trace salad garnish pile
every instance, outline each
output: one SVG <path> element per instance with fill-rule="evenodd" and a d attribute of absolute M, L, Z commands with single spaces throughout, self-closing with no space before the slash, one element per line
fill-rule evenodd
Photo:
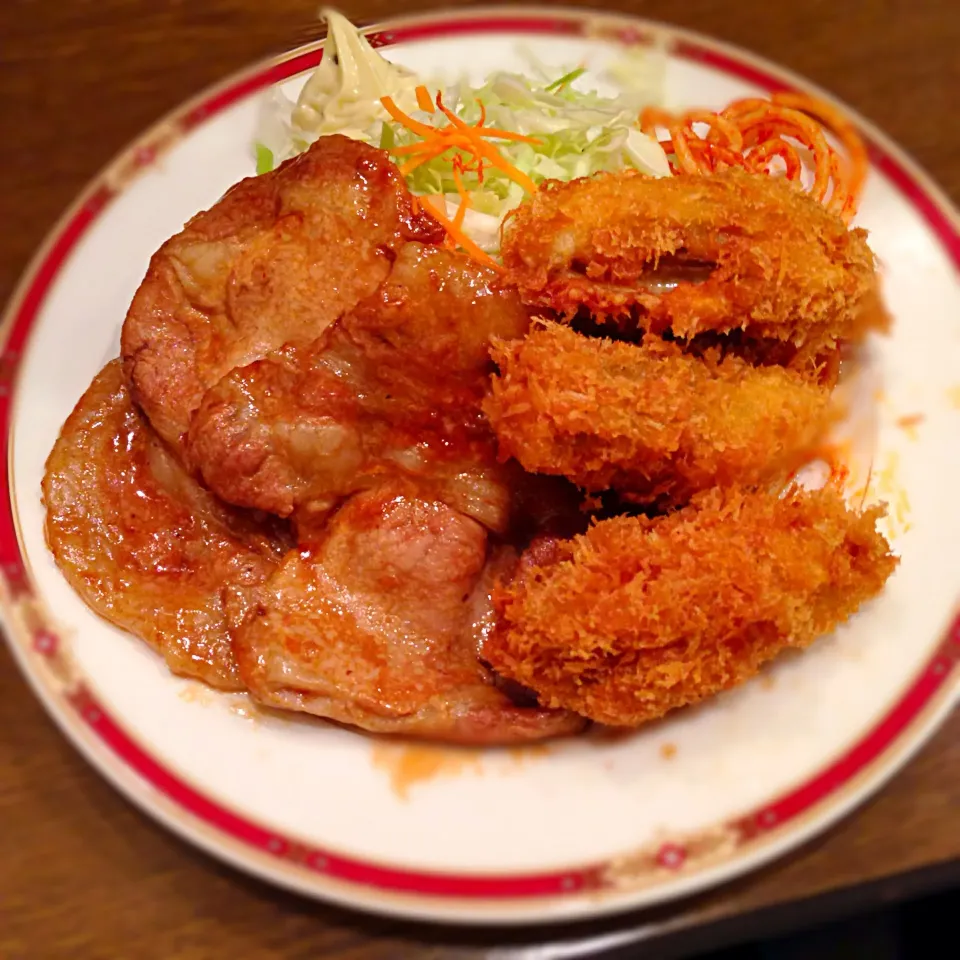
<path fill-rule="evenodd" d="M 531 57 L 530 76 L 501 70 L 489 74 L 478 86 L 425 79 L 380 55 L 358 29 L 336 11 L 324 9 L 328 35 L 321 63 L 305 82 L 295 103 L 276 88 L 262 101 L 255 144 L 258 174 L 302 152 L 323 135 L 339 133 L 389 151 L 417 201 L 425 203 L 448 232 L 448 243 L 495 267 L 504 219 L 546 180 L 569 181 L 600 172 L 632 169 L 652 177 L 710 174 L 734 168 L 788 178 L 849 224 L 858 209 L 868 166 L 866 149 L 855 127 L 836 106 L 799 92 L 736 100 L 719 112 L 695 108 L 675 115 L 661 109 L 666 51 L 652 46 L 635 46 L 594 75 L 583 65 L 554 74 Z M 592 80 L 611 81 L 618 95 L 609 97 L 587 86 Z"/>
<path fill-rule="evenodd" d="M 337 132 L 389 151 L 414 193 L 428 203 L 460 245 L 477 258 L 497 252 L 502 219 L 545 179 L 571 180 L 600 171 L 632 168 L 652 176 L 670 176 L 670 163 L 656 139 L 640 130 L 636 120 L 643 109 L 660 104 L 665 56 L 662 50 L 646 47 L 629 51 L 594 79 L 613 81 L 620 92 L 613 98 L 587 88 L 592 76 L 582 65 L 553 76 L 531 57 L 531 76 L 495 70 L 476 88 L 463 81 L 447 85 L 421 77 L 385 59 L 343 15 L 327 9 L 320 12 L 329 29 L 323 60 L 306 81 L 295 103 L 276 88 L 262 101 L 255 145 L 258 172 L 263 173 L 307 149 L 319 137 Z"/>

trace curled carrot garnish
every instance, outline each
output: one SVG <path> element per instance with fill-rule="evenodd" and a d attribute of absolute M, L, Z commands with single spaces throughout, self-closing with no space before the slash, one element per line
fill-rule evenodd
<path fill-rule="evenodd" d="M 719 112 L 695 110 L 674 117 L 660 108 L 646 108 L 639 116 L 639 126 L 645 134 L 656 136 L 658 129 L 666 130 L 670 138 L 660 141 L 676 173 L 705 174 L 737 166 L 754 173 L 771 173 L 778 158 L 785 178 L 800 184 L 803 167 L 797 147 L 807 150 L 813 162 L 814 180 L 809 193 L 848 224 L 856 213 L 868 165 L 866 147 L 852 123 L 833 105 L 801 93 L 776 93 L 771 99 L 747 98 L 735 101 Z M 827 139 L 825 128 L 840 142 L 842 153 L 834 149 Z M 695 131 L 695 125 L 706 129 L 702 134 Z"/>

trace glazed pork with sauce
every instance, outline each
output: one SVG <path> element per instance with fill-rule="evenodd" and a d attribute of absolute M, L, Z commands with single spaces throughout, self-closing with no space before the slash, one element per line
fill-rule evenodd
<path fill-rule="evenodd" d="M 269 579 L 249 589 L 243 608 L 251 611 L 234 633 L 241 675 L 254 700 L 269 706 L 314 714 L 382 733 L 398 733 L 461 743 L 512 743 L 582 730 L 585 720 L 573 713 L 517 706 L 496 686 L 492 673 L 477 660 L 483 624 L 492 609 L 489 580 L 483 576 L 488 556 L 487 533 L 479 523 L 436 500 L 425 499 L 406 484 L 398 481 L 354 496 L 336 513 L 316 544 L 291 553 Z"/>
<path fill-rule="evenodd" d="M 513 339 L 525 335 L 530 318 L 514 292 L 497 288 L 495 272 L 444 248 L 407 244 L 401 247 L 384 283 L 308 345 L 289 345 L 254 364 L 234 370 L 206 393 L 186 439 L 188 457 L 214 492 L 230 502 L 288 517 L 305 504 L 314 509 L 376 484 L 384 474 L 406 473 L 447 502 L 503 534 L 509 510 L 509 470 L 497 462 L 496 441 L 480 410 L 493 368 L 488 346 L 492 337 Z"/>
<path fill-rule="evenodd" d="M 99 373 L 65 424 L 47 462 L 42 489 L 46 511 L 46 540 L 61 570 L 82 599 L 101 616 L 142 639 L 162 655 L 173 672 L 225 689 L 242 689 L 228 633 L 224 597 L 231 586 L 251 586 L 266 579 L 291 545 L 281 526 L 221 503 L 184 471 L 133 404 L 118 360 L 112 362 Z"/>
<path fill-rule="evenodd" d="M 380 151 L 342 136 L 329 136 L 269 174 L 240 181 L 209 211 L 200 213 L 155 253 L 123 323 L 121 348 L 124 370 L 134 398 L 162 439 L 178 452 L 206 392 L 234 369 L 245 367 L 288 343 L 312 343 L 330 323 L 374 292 L 387 276 L 397 251 L 407 242 L 439 243 L 445 234 L 436 222 L 423 213 L 414 213 L 409 192 L 393 163 Z"/>
<path fill-rule="evenodd" d="M 872 258 L 863 236 L 788 185 L 741 172 L 653 181 L 625 172 L 539 188 L 505 223 L 502 266 L 472 259 L 410 193 L 388 153 L 333 135 L 268 174 L 242 181 L 156 252 L 124 322 L 120 358 L 100 372 L 69 417 L 48 460 L 43 485 L 48 545 L 66 578 L 91 609 L 157 649 L 173 672 L 228 690 L 245 690 L 254 702 L 372 731 L 467 744 L 508 744 L 576 733 L 589 722 L 634 726 L 743 681 L 782 649 L 805 646 L 879 592 L 897 562 L 876 527 L 881 510 L 853 511 L 833 489 L 810 494 L 787 486 L 788 475 L 814 452 L 833 416 L 829 403 L 841 346 L 885 325 Z"/>

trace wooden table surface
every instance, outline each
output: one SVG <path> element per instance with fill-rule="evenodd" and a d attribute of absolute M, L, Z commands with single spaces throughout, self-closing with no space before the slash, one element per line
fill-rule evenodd
<path fill-rule="evenodd" d="M 703 947 L 744 939 L 960 880 L 960 714 L 955 716 L 912 764 L 876 799 L 825 837 L 771 868 L 713 893 L 658 911 L 565 930 L 453 931 L 378 920 L 296 899 L 235 873 L 169 836 L 115 793 L 69 747 L 32 697 L 3 646 L 0 659 L 0 958 L 48 960 L 204 960 L 216 958 L 573 957 L 645 940 L 650 956 L 678 956 Z M 0 302 L 5 301 L 31 253 L 77 190 L 131 137 L 186 97 L 250 61 L 316 36 L 315 0 L 6 0 L 0 7 L 0 115 L 4 141 L 0 151 Z M 897 139 L 960 202 L 960 130 L 954 120 L 956 91 L 960 88 L 960 5 L 949 0 L 913 2 L 798 0 L 778 4 L 765 0 L 615 0 L 613 6 L 698 29 L 775 59 L 836 92 Z M 423 6 L 416 0 L 343 0 L 342 9 L 354 19 L 377 19 Z M 543 944 L 566 944 L 566 951 L 536 950 Z"/>

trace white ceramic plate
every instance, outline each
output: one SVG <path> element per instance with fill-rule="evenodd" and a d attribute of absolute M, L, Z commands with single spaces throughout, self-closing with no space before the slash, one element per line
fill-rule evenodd
<path fill-rule="evenodd" d="M 744 688 L 615 741 L 588 737 L 533 749 L 477 752 L 434 749 L 387 742 L 313 721 L 262 716 L 238 696 L 218 694 L 172 675 L 144 645 L 96 618 L 69 588 L 44 547 L 39 489 L 44 460 L 66 415 L 102 364 L 117 352 L 120 323 L 154 248 L 251 171 L 250 145 L 258 93 L 274 82 L 296 86 L 322 54 L 315 44 L 238 76 L 174 113 L 128 150 L 93 183 L 65 216 L 31 266 L 5 320 L 0 413 L 11 502 L 0 515 L 4 623 L 16 657 L 39 697 L 79 750 L 126 795 L 173 830 L 240 868 L 300 892 L 382 912 L 465 922 L 535 922 L 595 915 L 665 900 L 721 882 L 782 854 L 832 823 L 889 778 L 931 734 L 960 692 L 960 623 L 951 623 L 957 583 L 953 552 L 960 535 L 955 498 L 960 482 L 960 326 L 958 217 L 935 187 L 902 153 L 865 123 L 874 167 L 859 216 L 884 267 L 886 296 L 896 320 L 892 337 L 876 344 L 872 482 L 868 496 L 892 500 L 889 530 L 904 561 L 883 595 L 846 627 L 801 657 L 785 659 Z M 669 105 L 718 107 L 735 97 L 809 85 L 767 63 L 703 37 L 620 17 L 513 7 L 404 20 L 373 31 L 387 56 L 431 74 L 456 74 L 468 63 L 475 80 L 494 68 L 523 69 L 522 47 L 553 65 L 600 64 L 622 45 L 660 35 L 671 47 L 666 89 Z"/>

